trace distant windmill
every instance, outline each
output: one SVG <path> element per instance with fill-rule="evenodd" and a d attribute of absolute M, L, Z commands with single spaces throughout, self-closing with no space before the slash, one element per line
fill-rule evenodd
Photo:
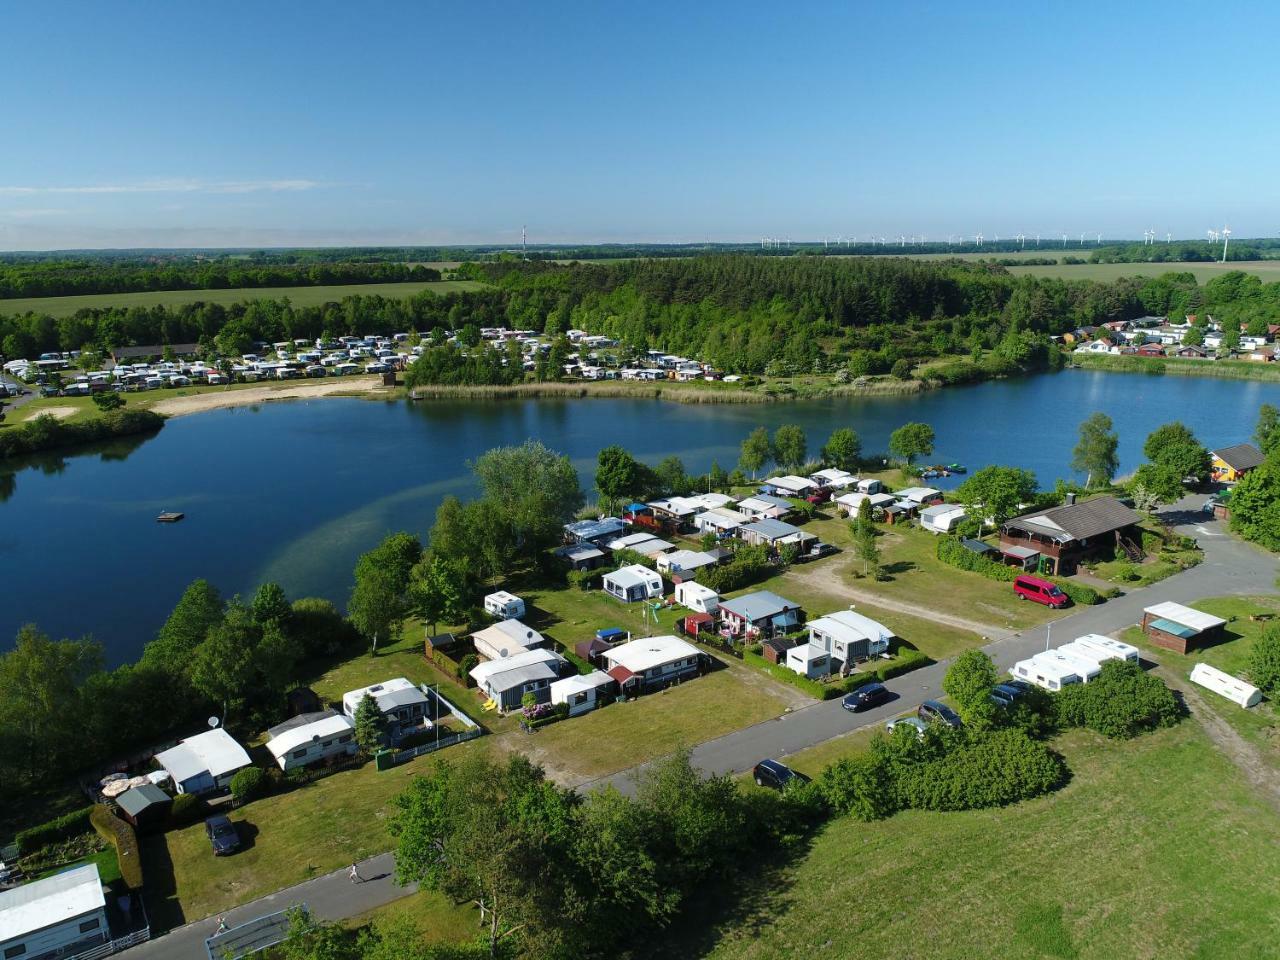
<path fill-rule="evenodd" d="M 1166 242 L 1167 244 L 1171 244 L 1171 233 L 1167 232 L 1166 237 Z"/>
<path fill-rule="evenodd" d="M 1101 246 L 1101 235 L 1099 232 L 1097 235 L 1097 244 Z"/>
<path fill-rule="evenodd" d="M 1224 264 L 1227 260 L 1227 250 L 1231 231 L 1228 226 L 1224 226 L 1221 233 L 1223 240 L 1223 246 L 1222 261 Z"/>
<path fill-rule="evenodd" d="M 983 237 L 981 233 L 975 234 L 975 247 L 980 247 L 983 241 Z"/>
<path fill-rule="evenodd" d="M 1084 245 L 1085 238 L 1085 234 L 1081 233 L 1079 242 L 1081 247 L 1085 246 Z"/>
<path fill-rule="evenodd" d="M 1037 234 L 1035 238 L 1036 248 L 1038 249 L 1040 246 L 1040 241 L 1041 239 L 1040 234 Z"/>
<path fill-rule="evenodd" d="M 1216 242 L 1219 235 L 1217 231 L 1210 228 L 1207 232 L 1210 242 Z"/>
<path fill-rule="evenodd" d="M 527 227 L 522 225 L 522 254 L 527 260 Z"/>
<path fill-rule="evenodd" d="M 1017 237 L 1021 249 L 1025 249 L 1025 234 L 1019 233 Z"/>

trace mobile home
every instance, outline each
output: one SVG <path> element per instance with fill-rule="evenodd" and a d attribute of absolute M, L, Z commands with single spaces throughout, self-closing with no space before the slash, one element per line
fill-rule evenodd
<path fill-rule="evenodd" d="M 499 620 L 511 619 L 523 617 L 527 611 L 523 600 L 505 591 L 497 591 L 486 596 L 483 601 L 485 611 L 490 615 Z"/>
<path fill-rule="evenodd" d="M 686 581 L 677 585 L 675 589 L 675 602 L 696 612 L 710 614 L 715 613 L 719 605 L 719 596 L 717 592 L 694 581 Z"/>
<path fill-rule="evenodd" d="M 1104 659 L 1117 659 L 1137 665 L 1139 661 L 1139 650 L 1134 646 L 1104 635 L 1096 634 L 1085 634 L 1075 639 L 1072 643 L 1063 646 L 1063 650 L 1069 647 L 1082 651 L 1093 651 Z"/>
<path fill-rule="evenodd" d="M 355 754 L 357 747 L 354 738 L 354 721 L 350 717 L 327 711 L 322 713 L 300 715 L 268 731 L 269 738 L 265 745 L 282 771 L 306 766 L 332 757 Z"/>
<path fill-rule="evenodd" d="M 570 717 L 589 712 L 600 705 L 616 682 L 604 672 L 596 670 L 586 675 L 574 675 L 553 681 L 550 685 L 550 702 L 555 705 L 566 704 Z"/>
<path fill-rule="evenodd" d="M 647 567 L 636 563 L 605 574 L 603 578 L 603 587 L 606 592 L 625 602 L 631 602 L 654 599 L 663 595 L 662 579 L 659 574 Z"/>
<path fill-rule="evenodd" d="M 517 619 L 509 619 L 501 621 L 473 634 L 472 639 L 476 652 L 489 660 L 498 660 L 527 650 L 546 646 L 546 640 L 540 633 Z"/>

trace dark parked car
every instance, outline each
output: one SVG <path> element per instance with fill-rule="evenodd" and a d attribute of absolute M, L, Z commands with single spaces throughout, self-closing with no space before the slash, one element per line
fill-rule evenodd
<path fill-rule="evenodd" d="M 214 856 L 229 855 L 240 848 L 240 839 L 235 826 L 225 815 L 217 815 L 206 820 L 206 833 L 210 841 Z"/>
<path fill-rule="evenodd" d="M 804 774 L 790 768 L 776 760 L 768 759 L 760 762 L 753 769 L 753 775 L 756 785 L 781 790 L 793 783 L 810 783 L 810 778 Z"/>
<path fill-rule="evenodd" d="M 962 721 L 956 712 L 941 702 L 934 700 L 926 700 L 918 707 L 917 714 L 920 719 L 932 722 L 940 722 L 954 728 L 962 727 Z"/>
<path fill-rule="evenodd" d="M 1025 690 L 1021 688 L 1008 683 L 1001 683 L 994 687 L 991 694 L 992 701 L 1002 708 L 1010 707 L 1019 699 L 1025 695 Z"/>
<path fill-rule="evenodd" d="M 877 706 L 887 702 L 893 697 L 888 688 L 878 682 L 873 682 L 864 685 L 846 695 L 842 700 L 842 705 L 846 710 L 857 712 Z"/>

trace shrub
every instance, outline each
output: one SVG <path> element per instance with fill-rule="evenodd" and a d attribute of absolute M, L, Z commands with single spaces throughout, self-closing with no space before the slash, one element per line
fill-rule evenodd
<path fill-rule="evenodd" d="M 1089 586 L 1056 578 L 1051 579 L 1076 605 L 1095 605 L 1103 602 L 1103 596 L 1096 590 Z"/>
<path fill-rule="evenodd" d="M 940 811 L 951 811 L 1001 806 L 1038 796 L 1054 788 L 1064 778 L 1065 766 L 1061 759 L 1044 744 L 1034 740 L 1021 729 L 1002 729 L 983 734 L 967 736 L 962 744 L 925 763 L 905 767 L 899 773 L 896 786 L 900 802 L 910 808 Z"/>
<path fill-rule="evenodd" d="M 1267 693 L 1273 693 L 1280 689 L 1280 624 L 1274 624 L 1267 627 L 1255 640 L 1250 651 L 1248 661 L 1248 675 L 1253 684 Z"/>
<path fill-rule="evenodd" d="M 21 856 L 25 856 L 50 844 L 61 841 L 88 831 L 90 827 L 90 816 L 94 806 L 88 806 L 70 812 L 44 823 L 18 832 L 15 836 L 15 843 Z"/>
<path fill-rule="evenodd" d="M 132 890 L 141 890 L 143 886 L 143 874 L 136 833 L 131 825 L 115 816 L 108 806 L 95 804 L 90 814 L 90 822 L 97 833 L 105 839 L 112 843 L 115 848 L 121 876 L 127 887 Z"/>
<path fill-rule="evenodd" d="M 753 652 L 753 648 L 747 648 L 743 653 L 743 660 L 761 669 L 777 680 L 795 686 L 816 699 L 823 700 L 833 699 L 876 679 L 877 675 L 872 672 L 855 673 L 845 678 L 826 683 L 822 683 L 802 676 L 785 666 L 771 663 L 758 654 Z"/>
<path fill-rule="evenodd" d="M 458 674 L 459 678 L 466 686 L 470 686 L 474 682 L 470 675 L 471 671 L 479 664 L 479 656 L 473 652 L 463 656 L 458 665 Z"/>
<path fill-rule="evenodd" d="M 1179 704 L 1167 686 L 1156 677 L 1145 672 L 1135 664 L 1114 660 L 1103 663 L 1099 676 L 1087 684 L 1071 684 L 1054 695 L 1055 716 L 1059 725 L 1085 727 L 1111 738 L 1131 738 L 1142 732 L 1177 723 L 1181 715 Z"/>
<path fill-rule="evenodd" d="M 0 435 L 0 459 L 122 436 L 152 432 L 162 427 L 165 417 L 149 410 L 131 409 L 118 409 L 86 420 L 60 421 L 46 414 L 38 416 L 27 422 L 7 428 Z"/>
<path fill-rule="evenodd" d="M 167 827 L 172 829 L 195 822 L 203 818 L 207 811 L 207 804 L 199 797 L 193 794 L 179 794 L 174 797 L 168 816 Z"/>
<path fill-rule="evenodd" d="M 915 648 L 900 646 L 894 653 L 896 660 L 880 667 L 875 671 L 877 677 L 881 682 L 928 665 L 934 662 L 931 658 Z"/>
<path fill-rule="evenodd" d="M 262 794 L 265 790 L 267 783 L 265 772 L 261 768 L 254 766 L 249 766 L 237 771 L 232 777 L 230 784 L 230 790 L 234 801 L 238 804 L 247 802 Z"/>
<path fill-rule="evenodd" d="M 861 755 L 842 758 L 825 768 L 817 782 L 823 797 L 833 810 L 842 815 L 851 815 L 862 821 L 870 821 L 884 818 L 892 814 L 896 808 L 892 778 L 887 765 L 883 760 L 872 755 Z"/>
<path fill-rule="evenodd" d="M 572 587 L 582 591 L 588 591 L 599 574 L 593 570 L 570 570 L 566 576 L 568 584 Z"/>
<path fill-rule="evenodd" d="M 965 548 L 957 539 L 949 537 L 939 537 L 936 549 L 937 558 L 943 562 L 960 569 L 978 573 L 988 578 L 1000 581 L 1011 582 L 1018 572 L 1012 567 L 991 560 Z"/>

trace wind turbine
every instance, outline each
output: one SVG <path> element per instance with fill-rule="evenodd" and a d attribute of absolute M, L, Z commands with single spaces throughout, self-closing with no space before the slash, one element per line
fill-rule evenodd
<path fill-rule="evenodd" d="M 1219 236 L 1217 231 L 1210 228 L 1207 232 L 1210 242 L 1216 242 Z"/>
<path fill-rule="evenodd" d="M 1084 247 L 1085 234 L 1082 232 L 1080 236 L 1080 247 Z"/>
<path fill-rule="evenodd" d="M 1067 249 L 1068 237 L 1065 232 L 1062 235 L 1063 249 Z"/>
<path fill-rule="evenodd" d="M 983 241 L 983 237 L 981 233 L 975 234 L 975 248 L 980 247 Z"/>
<path fill-rule="evenodd" d="M 1101 235 L 1099 232 L 1097 235 L 1097 245 L 1101 246 Z"/>
<path fill-rule="evenodd" d="M 1017 239 L 1020 245 L 1021 249 L 1025 249 L 1025 235 L 1021 233 L 1017 234 Z"/>
<path fill-rule="evenodd" d="M 1167 232 L 1166 237 L 1166 242 L 1167 244 L 1171 244 L 1171 233 Z"/>
<path fill-rule="evenodd" d="M 1223 248 L 1222 261 L 1224 264 L 1227 260 L 1227 250 L 1231 231 L 1229 226 L 1224 226 L 1221 233 L 1223 240 Z"/>

